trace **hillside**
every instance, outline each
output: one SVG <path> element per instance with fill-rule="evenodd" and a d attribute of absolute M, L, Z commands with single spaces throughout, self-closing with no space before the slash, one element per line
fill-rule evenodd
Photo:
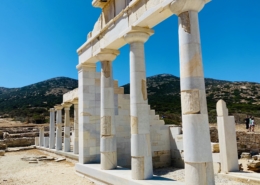
<path fill-rule="evenodd" d="M 78 87 L 78 81 L 74 79 L 63 77 L 58 77 L 20 88 L 11 88 L 11 89 L 0 87 L 0 116 L 7 114 L 10 116 L 22 121 L 28 122 L 41 123 L 45 121 L 49 114 L 48 110 L 56 104 L 60 104 L 62 101 L 62 95 L 71 90 Z M 216 122 L 216 102 L 220 99 L 224 99 L 227 103 L 227 105 L 231 114 L 248 114 L 260 117 L 260 83 L 242 82 L 234 82 L 218 80 L 206 78 L 205 80 L 209 115 L 210 115 L 210 122 Z M 180 78 L 169 74 L 162 74 L 153 76 L 147 78 L 148 95 L 151 108 L 156 110 L 157 113 L 164 118 L 167 123 L 181 123 L 180 84 Z M 123 86 L 125 89 L 125 94 L 129 94 L 131 85 L 127 84 Z"/>
<path fill-rule="evenodd" d="M 231 114 L 248 114 L 260 117 L 260 83 L 242 82 L 234 82 L 218 80 L 207 78 L 205 80 L 208 108 L 210 118 L 210 122 L 216 122 L 216 104 L 219 99 L 225 100 Z M 169 74 L 163 74 L 152 76 L 147 78 L 147 85 L 148 99 L 152 109 L 155 109 L 157 113 L 164 117 L 167 123 L 179 123 L 181 119 L 180 86 L 180 78 Z M 125 89 L 125 94 L 129 94 L 131 85 L 127 84 L 123 86 Z"/>
<path fill-rule="evenodd" d="M 11 117 L 17 117 L 17 119 L 22 121 L 37 122 L 44 122 L 45 116 L 49 116 L 48 109 L 53 107 L 54 105 L 62 102 L 62 95 L 67 92 L 78 87 L 78 81 L 74 79 L 63 77 L 57 77 L 41 82 L 20 88 L 11 88 L 11 89 L 0 87 L 0 115 L 8 114 Z"/>

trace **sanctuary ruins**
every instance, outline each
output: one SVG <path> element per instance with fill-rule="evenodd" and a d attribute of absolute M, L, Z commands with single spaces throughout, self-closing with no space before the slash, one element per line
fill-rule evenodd
<path fill-rule="evenodd" d="M 50 108 L 50 120 L 49 137 L 44 137 L 44 129 L 40 129 L 39 137 L 34 138 L 36 145 L 40 148 L 79 160 L 75 167 L 77 172 L 106 183 L 118 185 L 127 184 L 184 184 L 178 181 L 155 177 L 152 172 L 154 168 L 173 166 L 178 167 L 185 167 L 185 184 L 190 185 L 215 185 L 213 167 L 224 173 L 238 170 L 238 163 L 234 117 L 230 117 L 224 101 L 219 101 L 217 106 L 220 147 L 220 153 L 212 153 L 209 129 L 207 105 L 202 60 L 198 14 L 210 0 L 93 0 L 92 5 L 97 8 L 101 8 L 102 12 L 92 31 L 88 33 L 87 40 L 77 51 L 79 58 L 79 62 L 77 66 L 79 83 L 78 88 L 63 95 L 63 104 Z M 149 65 L 149 61 L 145 61 L 144 43 L 155 33 L 151 28 L 173 15 L 178 16 L 181 90 L 182 120 L 183 128 L 165 124 L 148 104 L 146 81 L 146 65 Z M 112 63 L 120 53 L 119 49 L 126 44 L 130 45 L 129 57 L 130 69 L 130 94 L 124 94 L 124 89 L 118 86 L 118 81 L 114 80 Z M 74 104 L 74 126 L 70 124 L 69 109 Z M 96 71 L 96 62 L 101 62 L 101 72 Z M 62 108 L 65 112 L 64 124 L 62 122 Z M 64 133 L 62 138 L 62 127 L 64 127 Z"/>

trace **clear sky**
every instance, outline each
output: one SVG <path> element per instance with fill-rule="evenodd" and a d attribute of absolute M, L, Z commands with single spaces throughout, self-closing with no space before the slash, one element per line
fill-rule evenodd
<path fill-rule="evenodd" d="M 87 33 L 92 30 L 95 23 L 100 13 L 100 9 L 92 7 L 90 0 L 0 0 L 0 87 L 20 87 L 55 77 L 63 76 L 77 79 L 77 71 L 75 67 L 78 62 L 78 57 L 76 51 L 86 40 Z M 233 81 L 247 81 L 260 82 L 260 15 L 259 13 L 260 1 L 254 0 L 238 0 L 234 1 L 230 0 L 213 0 L 199 13 L 203 58 L 205 77 Z M 168 73 L 179 76 L 178 26 L 176 15 L 168 19 L 154 28 L 155 33 L 145 45 L 146 56 L 147 76 L 150 76 L 163 73 Z M 119 80 L 119 84 L 122 85 L 129 82 L 129 45 L 120 49 L 121 53 L 114 63 L 114 78 Z"/>

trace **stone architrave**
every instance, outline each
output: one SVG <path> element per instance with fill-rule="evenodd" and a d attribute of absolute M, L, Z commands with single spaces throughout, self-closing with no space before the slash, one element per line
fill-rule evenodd
<path fill-rule="evenodd" d="M 55 109 L 53 108 L 51 108 L 49 112 L 50 112 L 50 119 L 49 138 L 50 142 L 49 140 L 49 148 L 51 149 L 55 149 Z"/>
<path fill-rule="evenodd" d="M 101 64 L 101 102 L 101 113 L 100 117 L 101 121 L 101 141 L 100 145 L 101 159 L 101 170 L 109 170 L 113 169 L 117 167 L 117 151 L 116 136 L 115 119 L 115 115 L 114 92 L 114 84 L 113 75 L 112 62 L 120 52 L 117 50 L 113 50 L 105 49 L 100 52 L 96 57 L 100 60 Z"/>
<path fill-rule="evenodd" d="M 55 106 L 56 114 L 56 150 L 62 150 L 62 112 L 63 106 L 61 105 L 57 105 Z"/>
<path fill-rule="evenodd" d="M 124 37 L 125 41 L 130 44 L 130 97 L 131 131 L 131 161 L 132 174 L 132 178 L 136 180 L 142 180 L 152 178 L 153 174 L 152 155 L 151 151 L 150 130 L 149 115 L 147 95 L 146 78 L 145 56 L 144 49 L 144 44 L 148 39 L 153 32 L 153 31 L 147 28 L 147 32 L 141 31 L 127 33 Z"/>
<path fill-rule="evenodd" d="M 183 6 L 183 1 L 178 0 L 171 4 L 171 9 L 179 18 L 179 41 L 180 63 L 181 98 L 182 110 L 183 135 L 185 170 L 185 185 L 214 185 L 213 159 L 212 158 L 210 138 L 208 119 L 208 115 L 206 99 L 205 85 L 204 78 L 202 60 L 198 13 L 208 1 L 202 0 L 185 0 L 185 6 Z"/>
<path fill-rule="evenodd" d="M 73 146 L 73 152 L 74 154 L 78 154 L 79 152 L 79 137 L 78 139 L 79 135 L 78 120 L 78 100 L 74 100 L 72 103 L 74 104 L 74 131 Z"/>
<path fill-rule="evenodd" d="M 70 108 L 72 104 L 68 103 L 65 103 L 61 105 L 64 107 L 65 113 L 64 130 L 64 152 L 70 152 Z"/>
<path fill-rule="evenodd" d="M 101 127 L 98 127 L 100 123 L 96 123 L 96 117 L 101 114 L 96 112 L 96 88 L 95 86 L 96 64 L 81 64 L 77 66 L 79 83 L 78 92 L 79 98 L 78 96 L 79 107 L 78 112 L 79 110 L 79 164 L 95 163 L 100 162 L 100 130 L 97 130 Z"/>
<path fill-rule="evenodd" d="M 237 148 L 236 134 L 235 125 L 235 121 L 234 116 L 228 116 L 228 110 L 226 106 L 226 104 L 223 100 L 219 100 L 217 103 L 217 113 L 218 117 L 217 118 L 218 130 L 218 134 L 220 150 L 221 171 L 222 173 L 235 172 L 239 171 L 238 157 Z"/>
<path fill-rule="evenodd" d="M 44 145 L 44 127 L 39 127 L 39 141 L 40 145 L 38 146 L 43 147 Z"/>

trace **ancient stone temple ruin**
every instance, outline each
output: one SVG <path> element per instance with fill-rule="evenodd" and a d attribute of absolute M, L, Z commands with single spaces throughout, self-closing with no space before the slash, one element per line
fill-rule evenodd
<path fill-rule="evenodd" d="M 79 64 L 77 64 L 79 84 L 78 88 L 68 93 L 63 96 L 63 103 L 50 110 L 50 131 L 49 148 L 68 156 L 77 158 L 76 171 L 96 179 L 112 184 L 184 184 L 177 181 L 171 181 L 163 179 L 159 180 L 153 177 L 153 168 L 164 167 L 172 165 L 177 166 L 185 166 L 185 185 L 214 185 L 213 162 L 210 139 L 202 59 L 198 14 L 209 0 L 93 0 L 92 5 L 103 10 L 93 29 L 88 35 L 87 40 L 77 51 L 79 58 Z M 181 91 L 183 135 L 180 128 L 164 124 L 150 107 L 148 103 L 146 83 L 146 65 L 149 65 L 149 61 L 145 61 L 144 43 L 155 33 L 151 28 L 173 15 L 179 16 L 179 41 L 180 63 Z M 124 93 L 124 89 L 118 86 L 118 81 L 113 80 L 113 70 L 112 63 L 116 61 L 116 57 L 120 54 L 119 49 L 128 43 L 130 47 L 129 56 L 130 70 L 130 95 Z M 74 127 L 72 141 L 73 150 L 71 148 L 70 133 L 69 110 L 72 103 L 74 107 Z M 96 71 L 96 62 L 101 62 L 101 73 Z M 65 111 L 65 120 L 63 125 L 61 111 L 64 107 Z M 40 145 L 44 146 L 43 141 L 43 134 L 40 134 Z M 64 129 L 64 137 L 62 137 L 62 125 Z"/>

